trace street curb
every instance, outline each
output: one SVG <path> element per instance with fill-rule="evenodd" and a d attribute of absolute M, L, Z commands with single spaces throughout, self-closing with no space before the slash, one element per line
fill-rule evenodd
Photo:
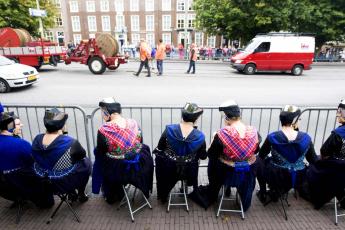
<path fill-rule="evenodd" d="M 313 62 L 312 66 L 345 66 L 345 62 Z M 207 64 L 229 64 L 230 66 L 230 61 L 209 60 L 208 60 L 197 60 L 198 63 Z M 190 61 L 188 60 L 170 59 L 165 59 L 164 62 L 167 63 L 187 63 Z M 129 59 L 130 62 L 139 62 L 139 60 L 137 59 Z"/>

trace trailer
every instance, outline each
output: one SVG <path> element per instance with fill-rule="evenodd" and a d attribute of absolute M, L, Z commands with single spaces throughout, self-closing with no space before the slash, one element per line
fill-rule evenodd
<path fill-rule="evenodd" d="M 111 70 L 115 70 L 121 65 L 119 64 L 124 64 L 128 62 L 128 56 L 122 56 L 117 54 L 114 56 L 107 56 L 102 52 L 102 48 L 98 46 L 96 39 L 91 38 L 88 40 L 82 40 L 77 46 L 77 47 L 69 51 L 65 59 L 65 64 L 67 65 L 73 62 L 77 62 L 83 64 L 88 65 L 90 71 L 94 74 L 103 74 L 107 68 Z"/>
<path fill-rule="evenodd" d="M 20 29 L 15 29 L 7 27 L 0 29 L 0 55 L 4 56 L 18 63 L 24 64 L 35 67 L 37 70 L 43 65 L 51 65 L 55 66 L 65 58 L 67 49 L 65 47 L 57 46 L 57 44 L 53 42 L 41 39 L 33 41 L 30 35 L 26 30 Z"/>

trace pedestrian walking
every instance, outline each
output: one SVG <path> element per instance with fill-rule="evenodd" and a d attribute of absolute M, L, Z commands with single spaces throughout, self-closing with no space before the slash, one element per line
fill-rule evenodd
<path fill-rule="evenodd" d="M 148 45 L 145 41 L 146 40 L 141 40 L 140 47 L 139 46 L 140 58 L 140 64 L 139 69 L 137 73 L 132 73 L 136 76 L 140 76 L 139 75 L 141 72 L 143 67 L 145 66 L 146 70 L 147 68 L 148 74 L 145 76 L 147 77 L 151 77 L 151 73 L 149 65 L 149 61 L 151 53 L 150 49 Z"/>
<path fill-rule="evenodd" d="M 161 38 L 159 41 L 159 44 L 157 45 L 156 58 L 158 74 L 158 76 L 161 76 L 163 73 L 163 61 L 165 58 L 166 47 Z"/>
<path fill-rule="evenodd" d="M 197 54 L 196 50 L 195 43 L 192 43 L 190 47 L 190 51 L 189 60 L 190 60 L 189 67 L 186 73 L 189 74 L 192 68 L 193 68 L 192 74 L 195 74 L 195 63 L 197 59 Z"/>

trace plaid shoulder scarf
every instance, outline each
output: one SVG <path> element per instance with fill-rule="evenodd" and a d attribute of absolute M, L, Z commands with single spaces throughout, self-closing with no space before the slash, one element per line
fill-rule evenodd
<path fill-rule="evenodd" d="M 138 125 L 136 121 L 132 119 L 126 119 L 126 127 L 122 128 L 116 124 L 109 122 L 105 123 L 99 130 L 101 134 L 102 134 L 106 137 L 108 144 L 108 150 L 109 154 L 117 156 L 123 156 L 127 153 L 133 152 L 138 153 L 142 147 L 141 142 L 141 132 Z"/>
<path fill-rule="evenodd" d="M 218 136 L 220 139 L 224 147 L 223 150 L 224 155 L 231 160 L 236 161 L 244 161 L 249 159 L 254 153 L 257 147 L 258 142 L 258 138 L 257 131 L 253 126 L 247 126 L 246 129 L 244 138 L 241 138 L 238 132 L 235 128 L 230 126 L 226 126 L 217 132 Z"/>

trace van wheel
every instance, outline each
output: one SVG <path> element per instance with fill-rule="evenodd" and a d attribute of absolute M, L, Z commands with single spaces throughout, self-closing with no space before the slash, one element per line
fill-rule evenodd
<path fill-rule="evenodd" d="M 292 68 L 291 72 L 293 75 L 298 76 L 302 74 L 303 70 L 303 66 L 301 65 L 296 65 Z"/>
<path fill-rule="evenodd" d="M 103 60 L 102 58 L 98 57 L 92 57 L 89 61 L 88 63 L 89 69 L 93 74 L 102 74 L 104 73 L 106 69 L 106 65 Z"/>
<path fill-rule="evenodd" d="M 243 72 L 246 74 L 251 75 L 255 73 L 256 71 L 256 66 L 253 64 L 247 64 L 244 69 Z"/>
<path fill-rule="evenodd" d="M 1 79 L 0 80 L 0 93 L 6 93 L 10 91 L 10 88 L 8 84 L 5 80 Z"/>

